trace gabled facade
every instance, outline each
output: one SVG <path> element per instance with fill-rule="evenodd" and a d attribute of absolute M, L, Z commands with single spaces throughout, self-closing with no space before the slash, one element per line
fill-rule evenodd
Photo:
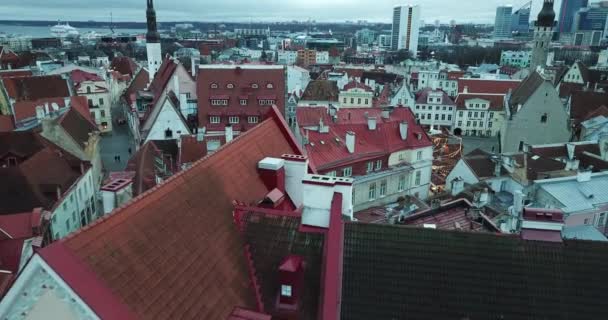
<path fill-rule="evenodd" d="M 570 118 L 556 90 L 551 83 L 535 72 L 530 75 L 513 93 L 508 100 L 506 119 L 501 129 L 501 139 L 500 144 L 501 152 L 511 152 L 522 150 L 525 144 L 538 144 L 561 143 L 570 141 L 571 135 L 571 129 Z"/>
<path fill-rule="evenodd" d="M 182 135 L 187 135 L 191 134 L 188 124 L 177 107 L 179 102 L 172 91 L 167 95 L 163 95 L 164 100 L 160 101 L 147 119 L 142 128 L 143 144 L 151 140 L 173 140 L 178 139 Z"/>
<path fill-rule="evenodd" d="M 474 94 L 462 93 L 457 96 L 456 101 L 457 109 L 456 113 L 454 130 L 459 129 L 457 133 L 467 136 L 486 136 L 490 137 L 497 136 L 504 121 L 506 114 L 504 106 L 506 94 Z"/>
<path fill-rule="evenodd" d="M 431 141 L 422 128 L 417 124 L 414 116 L 409 108 L 396 108 L 391 112 L 375 108 L 364 109 L 356 108 L 342 108 L 337 111 L 320 107 L 315 108 L 299 108 L 297 112 L 298 130 L 297 134 L 312 165 L 321 174 L 338 177 L 354 177 L 353 205 L 356 211 L 393 202 L 400 196 L 411 195 L 425 200 L 429 193 L 433 152 Z"/>
<path fill-rule="evenodd" d="M 414 110 L 414 114 L 421 125 L 437 130 L 446 129 L 451 131 L 454 120 L 454 117 L 456 106 L 453 100 L 444 91 L 431 88 L 426 88 L 417 94 L 416 103 Z"/>
<path fill-rule="evenodd" d="M 198 133 L 203 133 L 208 141 L 216 141 L 227 136 L 235 137 L 253 128 L 259 123 L 263 121 L 265 116 L 272 106 L 276 105 L 282 114 L 285 115 L 286 97 L 286 71 L 284 66 L 270 65 L 201 65 L 198 70 L 197 83 L 198 107 Z M 211 150 L 215 148 L 207 148 Z"/>
<path fill-rule="evenodd" d="M 111 97 L 108 83 L 98 75 L 79 70 L 75 70 L 70 73 L 70 77 L 74 86 L 77 95 L 86 97 L 91 114 L 91 116 L 97 125 L 99 131 L 103 133 L 112 131 Z"/>
<path fill-rule="evenodd" d="M 410 107 L 410 108 L 415 105 L 415 98 L 414 96 L 404 81 L 403 85 L 400 87 L 392 97 L 389 104 L 391 106 L 399 106 L 399 105 L 403 106 Z"/>
<path fill-rule="evenodd" d="M 344 87 L 340 92 L 339 97 L 339 102 L 341 107 L 346 108 L 371 108 L 373 103 L 374 93 L 371 87 L 356 81 L 352 81 L 347 84 Z"/>

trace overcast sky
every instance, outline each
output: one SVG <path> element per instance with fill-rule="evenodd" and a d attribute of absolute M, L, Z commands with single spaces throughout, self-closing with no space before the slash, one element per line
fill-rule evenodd
<path fill-rule="evenodd" d="M 178 21 L 182 20 L 199 21 L 276 21 L 313 19 L 321 21 L 367 20 L 377 22 L 391 22 L 392 6 L 405 3 L 416 3 L 422 6 L 422 19 L 429 24 L 437 19 L 443 22 L 448 22 L 453 19 L 459 22 L 493 22 L 496 5 L 511 4 L 515 7 L 525 4 L 527 0 L 515 0 L 511 2 L 500 0 L 419 0 L 415 2 L 407 2 L 395 0 L 190 0 L 154 0 L 159 21 Z M 115 21 L 144 21 L 146 0 L 0 0 L 0 19 L 11 20 L 70 20 L 85 21 L 89 20 L 108 21 L 111 10 Z M 542 5 L 542 0 L 533 0 L 533 20 Z M 556 0 L 555 10 L 557 13 L 561 0 Z"/>

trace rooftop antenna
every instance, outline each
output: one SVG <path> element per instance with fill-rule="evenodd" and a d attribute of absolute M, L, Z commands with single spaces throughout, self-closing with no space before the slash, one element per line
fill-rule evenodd
<path fill-rule="evenodd" d="M 115 34 L 113 22 L 113 14 L 111 10 L 110 15 L 110 30 L 113 36 Z"/>

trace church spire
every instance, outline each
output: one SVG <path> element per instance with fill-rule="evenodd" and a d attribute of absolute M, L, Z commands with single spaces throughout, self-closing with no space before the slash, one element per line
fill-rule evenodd
<path fill-rule="evenodd" d="M 156 13 L 154 9 L 153 0 L 147 0 L 147 9 L 146 13 L 147 21 L 147 32 L 146 39 L 148 43 L 160 43 L 160 36 L 157 30 Z"/>

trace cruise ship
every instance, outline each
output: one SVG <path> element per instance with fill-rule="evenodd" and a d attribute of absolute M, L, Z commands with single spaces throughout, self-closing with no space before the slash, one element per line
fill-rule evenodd
<path fill-rule="evenodd" d="M 75 28 L 69 25 L 69 23 L 61 24 L 61 22 L 57 22 L 59 23 L 51 28 L 51 34 L 54 36 L 64 38 L 70 36 L 78 36 L 79 34 L 78 30 Z"/>

